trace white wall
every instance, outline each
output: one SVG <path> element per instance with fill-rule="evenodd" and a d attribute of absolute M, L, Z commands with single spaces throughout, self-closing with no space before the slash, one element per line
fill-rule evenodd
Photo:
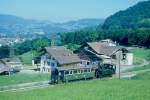
<path fill-rule="evenodd" d="M 51 72 L 51 68 L 54 67 L 57 67 L 57 63 L 56 60 L 49 56 L 50 55 L 44 54 L 46 55 L 41 56 L 41 64 L 40 71 L 43 72 Z M 55 66 L 53 66 L 53 65 L 54 65 Z"/>
<path fill-rule="evenodd" d="M 133 63 L 133 53 L 127 53 L 127 63 L 128 65 L 132 65 Z"/>

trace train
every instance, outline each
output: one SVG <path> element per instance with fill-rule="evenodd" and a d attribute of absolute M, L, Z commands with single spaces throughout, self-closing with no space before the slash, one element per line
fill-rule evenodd
<path fill-rule="evenodd" d="M 112 64 L 108 64 L 104 63 L 106 64 L 100 64 L 96 67 L 59 67 L 55 68 L 57 67 L 51 69 L 51 77 L 50 84 L 66 83 L 67 82 L 81 80 L 85 80 L 89 79 L 100 78 L 108 76 L 111 76 L 116 73 L 116 65 Z"/>

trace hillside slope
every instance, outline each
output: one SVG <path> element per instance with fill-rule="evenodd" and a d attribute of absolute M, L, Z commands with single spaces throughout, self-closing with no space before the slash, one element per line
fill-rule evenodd
<path fill-rule="evenodd" d="M 25 19 L 17 16 L 11 15 L 0 14 L 0 34 L 18 34 L 16 33 L 25 34 L 29 33 L 31 34 L 40 32 L 49 33 L 54 33 L 65 32 L 69 32 L 71 31 L 83 29 L 83 28 L 96 27 L 100 24 L 101 26 L 104 22 L 104 19 L 84 19 L 73 21 L 66 22 L 62 23 L 56 23 L 48 21 L 43 21 L 35 20 Z"/>
<path fill-rule="evenodd" d="M 132 7 L 129 8 L 123 11 L 120 11 L 113 15 L 107 18 L 105 22 L 104 21 L 103 29 L 112 29 L 125 28 L 129 28 L 133 29 L 138 28 L 150 28 L 150 0 L 146 1 L 140 2 Z"/>

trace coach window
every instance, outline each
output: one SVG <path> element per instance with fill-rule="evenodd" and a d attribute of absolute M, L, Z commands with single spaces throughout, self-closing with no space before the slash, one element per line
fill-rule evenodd
<path fill-rule="evenodd" d="M 87 72 L 87 69 L 84 69 L 84 72 Z"/>
<path fill-rule="evenodd" d="M 81 69 L 81 73 L 83 73 L 83 69 Z"/>
<path fill-rule="evenodd" d="M 69 73 L 71 76 L 73 73 L 72 69 Z"/>
<path fill-rule="evenodd" d="M 69 71 L 65 71 L 65 75 L 69 74 Z"/>
<path fill-rule="evenodd" d="M 79 75 L 81 72 L 80 68 L 78 71 Z"/>
<path fill-rule="evenodd" d="M 74 74 L 78 73 L 77 72 L 77 70 L 74 70 Z"/>
<path fill-rule="evenodd" d="M 92 67 L 92 72 L 94 72 L 95 71 Z"/>

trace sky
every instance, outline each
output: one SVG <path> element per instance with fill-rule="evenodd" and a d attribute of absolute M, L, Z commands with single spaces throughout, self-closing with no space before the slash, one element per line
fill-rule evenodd
<path fill-rule="evenodd" d="M 55 22 L 63 22 L 73 20 L 83 19 L 86 18 L 106 18 L 111 15 L 117 12 L 117 11 L 124 10 L 134 5 L 140 1 L 144 1 L 142 0 L 0 0 L 0 14 L 6 14 L 19 16 L 25 18 L 30 19 L 47 20 Z"/>

